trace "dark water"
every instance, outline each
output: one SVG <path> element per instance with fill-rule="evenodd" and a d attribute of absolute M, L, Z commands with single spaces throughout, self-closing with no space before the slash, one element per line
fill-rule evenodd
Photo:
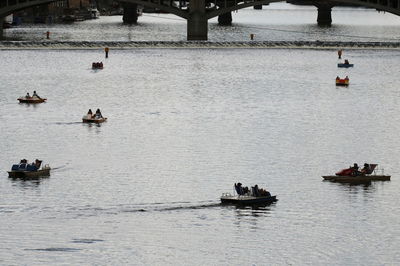
<path fill-rule="evenodd" d="M 0 264 L 9 265 L 163 265 L 288 265 L 319 264 L 338 265 L 396 265 L 400 259 L 398 209 L 400 141 L 398 50 L 345 50 L 343 55 L 356 65 L 353 69 L 337 69 L 337 50 L 243 49 L 128 49 L 112 50 L 107 61 L 100 50 L 24 50 L 0 51 L 0 144 L 0 178 Z M 330 174 L 355 162 L 377 162 L 392 176 L 392 181 L 353 186 L 323 182 L 321 175 Z M 246 185 L 259 185 L 278 195 L 279 201 L 271 206 L 254 209 L 219 205 L 220 193 L 232 191 L 232 184 L 239 181 Z M 20 158 L 40 158 L 55 168 L 50 177 L 34 181 L 11 180 L 5 172 Z M 101 126 L 81 124 L 81 118 L 89 108 L 99 108 L 109 120 Z M 16 98 L 34 90 L 48 99 L 48 103 L 37 105 L 18 104 Z M 347 88 L 335 87 L 334 80 L 337 75 L 349 75 L 351 85 Z M 95 71 L 90 69 L 92 61 L 104 61 L 105 70 Z"/>

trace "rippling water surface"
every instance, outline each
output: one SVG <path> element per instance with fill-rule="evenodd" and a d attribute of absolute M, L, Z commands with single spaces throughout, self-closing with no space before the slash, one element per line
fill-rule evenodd
<path fill-rule="evenodd" d="M 400 259 L 398 248 L 400 231 L 398 206 L 400 142 L 398 135 L 400 129 L 398 65 L 400 54 L 397 50 L 345 50 L 343 55 L 356 65 L 353 69 L 336 69 L 337 55 L 335 50 L 243 49 L 122 49 L 110 51 L 110 56 L 106 61 L 102 50 L 18 50 L 0 51 L 0 147 L 0 215 L 1 227 L 0 264 L 9 265 L 109 264 L 158 265 L 224 265 L 311 264 L 360 265 L 397 264 Z M 355 162 L 378 162 L 392 177 L 392 181 L 353 186 L 323 182 L 321 175 L 330 174 Z M 219 205 L 219 196 L 224 192 L 232 192 L 232 184 L 239 181 L 246 185 L 259 185 L 278 195 L 279 201 L 271 206 L 254 209 Z M 11 180 L 5 171 L 21 158 L 41 158 L 55 168 L 50 177 L 34 181 Z M 109 121 L 99 126 L 81 124 L 81 117 L 90 109 L 100 108 Z M 39 105 L 18 104 L 16 98 L 34 90 L 49 101 Z M 349 75 L 351 84 L 347 89 L 334 86 L 334 77 Z M 93 61 L 104 61 L 105 69 L 93 72 L 90 67 Z"/>

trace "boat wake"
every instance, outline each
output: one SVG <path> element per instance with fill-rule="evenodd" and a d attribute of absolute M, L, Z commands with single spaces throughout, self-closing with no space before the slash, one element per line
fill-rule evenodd
<path fill-rule="evenodd" d="M 201 209 L 212 208 L 221 206 L 221 202 L 211 201 L 207 201 L 203 202 L 199 202 L 195 204 L 194 203 L 184 202 L 180 202 L 163 204 L 159 203 L 151 204 L 145 204 L 133 207 L 134 208 L 126 208 L 122 209 L 122 212 L 129 212 L 127 213 L 136 212 L 160 212 L 169 211 L 190 210 Z"/>
<path fill-rule="evenodd" d="M 213 208 L 222 206 L 219 201 L 202 201 L 197 203 L 183 202 L 155 203 L 131 204 L 130 205 L 122 204 L 114 206 L 107 207 L 103 207 L 89 206 L 81 207 L 71 206 L 67 212 L 74 215 L 76 217 L 89 217 L 101 215 L 117 215 L 123 213 L 142 213 L 165 212 L 182 211 L 189 210 L 193 210 Z"/>
<path fill-rule="evenodd" d="M 66 165 L 63 165 L 55 167 L 52 168 L 52 171 L 57 170 L 63 169 L 63 168 L 67 167 L 68 164 L 64 164 Z"/>
<path fill-rule="evenodd" d="M 82 124 L 82 122 L 80 121 L 78 122 L 58 122 L 50 123 L 48 124 L 63 125 L 71 125 Z"/>
<path fill-rule="evenodd" d="M 367 42 L 345 41 L 315 41 L 236 41 L 228 42 L 198 41 L 44 41 L 4 41 L 0 42 L 0 50 L 15 49 L 101 49 L 105 47 L 126 49 L 133 48 L 300 48 L 304 49 L 309 48 L 315 49 L 316 48 L 326 49 L 331 48 L 344 48 L 363 49 L 367 48 L 386 49 L 400 49 L 400 42 L 396 41 L 377 42 L 365 41 Z"/>

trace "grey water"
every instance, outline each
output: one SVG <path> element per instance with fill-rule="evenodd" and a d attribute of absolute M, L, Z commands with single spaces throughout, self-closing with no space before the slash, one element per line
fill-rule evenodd
<path fill-rule="evenodd" d="M 397 265 L 400 260 L 399 196 L 400 152 L 399 83 L 398 66 L 400 55 L 399 50 L 344 50 L 343 55 L 356 65 L 352 69 L 338 69 L 336 49 L 113 49 L 106 60 L 101 49 L 86 50 L 28 49 L 0 50 L 0 224 L 0 265 L 13 265 L 289 265 Z M 322 181 L 321 175 L 331 174 L 354 163 L 377 163 L 392 177 L 392 181 L 358 185 L 347 185 Z M 235 181 L 266 188 L 280 200 L 269 206 L 260 208 L 221 206 L 218 199 L 223 192 L 231 192 Z M 40 158 L 54 168 L 50 177 L 31 181 L 8 179 L 6 171 L 21 158 Z M 100 108 L 109 121 L 100 125 L 81 124 L 81 117 L 90 109 Z M 80 28 L 115 18 L 105 18 L 97 21 L 58 28 L 71 34 L 64 39 L 80 41 Z M 39 105 L 19 104 L 16 98 L 34 90 L 49 101 Z M 366 36 L 371 20 L 359 25 L 338 24 L 339 31 L 352 28 L 349 35 Z M 315 27 L 304 17 L 292 24 L 279 17 L 282 27 Z M 392 38 L 399 26 L 381 24 L 383 38 Z M 337 75 L 350 77 L 350 86 L 346 88 L 335 87 L 334 80 Z M 355 10 L 354 17 L 372 14 L 385 20 L 387 15 L 366 10 Z M 243 34 L 235 26 L 226 34 L 219 32 L 226 39 Z M 255 23 L 251 8 L 243 18 L 243 25 Z M 96 71 L 90 69 L 93 61 L 103 61 L 105 69 Z M 118 29 L 112 32 L 105 30 L 102 36 L 127 33 Z M 175 22 L 165 26 L 172 32 L 176 30 Z M 304 14 L 288 7 L 287 14 Z M 32 36 L 42 30 L 31 25 Z M 281 32 L 282 38 L 295 38 L 290 34 Z M 149 28 L 162 27 L 157 24 L 149 21 Z"/>

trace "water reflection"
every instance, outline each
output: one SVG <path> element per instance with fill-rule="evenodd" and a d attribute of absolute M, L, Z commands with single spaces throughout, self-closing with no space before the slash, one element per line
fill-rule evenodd
<path fill-rule="evenodd" d="M 39 107 L 37 106 L 41 104 L 33 103 L 17 103 L 21 106 L 23 106 L 27 109 L 29 108 L 33 108 L 35 109 Z"/>
<path fill-rule="evenodd" d="M 261 228 L 265 223 L 265 218 L 270 216 L 272 211 L 272 206 L 262 206 L 258 205 L 260 206 L 233 206 L 232 209 L 234 210 L 234 214 L 236 218 L 234 222 L 235 225 L 239 228 L 244 225 L 244 226 L 248 225 L 250 230 L 257 230 Z M 275 203 L 271 204 L 275 206 Z"/>
<path fill-rule="evenodd" d="M 257 217 L 261 217 L 268 216 L 272 210 L 271 205 L 275 205 L 277 203 L 272 203 L 274 204 L 263 205 L 243 206 L 239 206 L 241 205 L 234 206 L 235 212 L 235 214 L 239 217 L 248 216 Z"/>
<path fill-rule="evenodd" d="M 84 123 L 78 122 L 82 124 L 82 126 L 89 128 L 87 129 L 95 128 L 99 128 L 103 125 L 100 123 Z"/>
<path fill-rule="evenodd" d="M 43 177 L 29 178 L 31 179 L 17 178 L 9 178 L 11 181 L 13 186 L 23 188 L 21 189 L 25 189 L 38 188 L 41 183 L 47 181 L 49 178 L 49 176 L 41 176 Z"/>

